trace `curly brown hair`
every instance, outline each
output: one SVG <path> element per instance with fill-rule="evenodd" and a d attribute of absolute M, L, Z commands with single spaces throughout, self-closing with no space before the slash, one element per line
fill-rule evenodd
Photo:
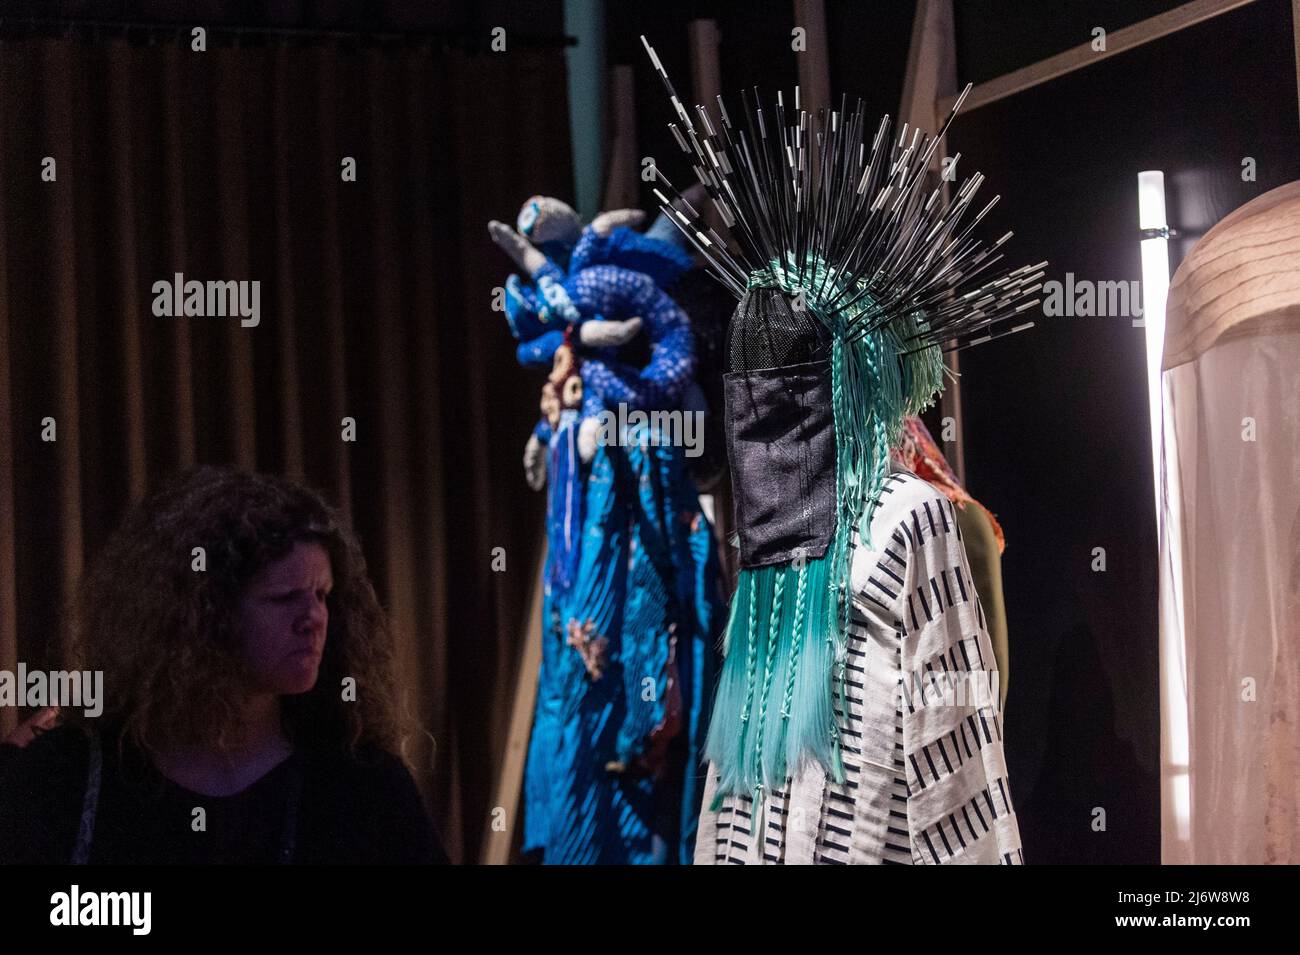
<path fill-rule="evenodd" d="M 205 745 L 224 751 L 239 735 L 248 668 L 240 651 L 237 611 L 243 589 L 263 567 L 287 555 L 298 541 L 317 541 L 327 549 L 335 585 L 328 599 L 329 625 L 316 687 L 307 693 L 281 698 L 285 732 L 297 743 L 335 746 L 354 754 L 365 744 L 398 754 L 411 725 L 398 705 L 394 684 L 392 634 L 368 577 L 358 542 L 318 493 L 285 479 L 213 466 L 200 466 L 181 473 L 136 505 L 97 555 L 83 580 L 65 632 L 69 666 L 105 673 L 104 719 L 119 727 L 121 736 L 152 752 L 162 744 Z M 356 679 L 355 702 L 342 700 L 341 687 L 345 676 Z M 191 569 L 196 546 L 206 551 L 206 572 Z M 69 711 L 69 722 L 85 718 Z"/>

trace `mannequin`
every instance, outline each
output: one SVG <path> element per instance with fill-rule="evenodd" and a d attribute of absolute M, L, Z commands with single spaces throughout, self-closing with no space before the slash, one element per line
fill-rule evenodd
<path fill-rule="evenodd" d="M 952 503 L 929 484 L 890 460 L 906 419 L 929 406 L 943 385 L 942 351 L 1019 331 L 1000 325 L 1034 307 L 1038 266 L 984 274 L 998 243 L 985 248 L 961 222 L 981 179 L 967 180 L 950 207 L 920 186 L 939 140 L 906 133 L 896 139 L 885 119 L 873 138 L 866 134 L 862 106 L 813 116 L 779 97 L 772 113 L 746 96 L 742 110 L 686 110 L 649 43 L 644 44 L 678 114 L 673 133 L 708 193 L 717 226 L 687 203 L 673 219 L 739 301 L 730 323 L 724 393 L 740 570 L 725 632 L 721 673 L 705 749 L 709 767 L 695 858 L 696 863 L 811 863 L 1022 864 L 1024 860 L 1003 750 L 994 653 Z M 658 168 L 660 203 L 667 209 L 676 190 Z"/>

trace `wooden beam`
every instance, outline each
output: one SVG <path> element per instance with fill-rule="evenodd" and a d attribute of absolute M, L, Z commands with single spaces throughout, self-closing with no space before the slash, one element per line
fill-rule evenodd
<path fill-rule="evenodd" d="M 693 103 L 704 105 L 715 116 L 717 97 L 721 92 L 720 65 L 718 55 L 720 36 L 716 21 L 712 19 L 697 19 L 689 22 L 687 28 L 691 65 L 692 85 L 694 96 Z M 723 228 L 722 218 L 712 203 L 708 203 L 703 210 L 705 221 L 714 229 L 721 232 Z"/>
<path fill-rule="evenodd" d="M 831 106 L 825 11 L 823 0 L 794 0 L 794 25 L 805 29 L 806 49 L 796 55 L 800 91 L 800 106 L 812 116 L 816 116 L 818 109 Z"/>
<path fill-rule="evenodd" d="M 901 120 L 932 133 L 937 131 L 939 116 L 937 101 L 956 92 L 955 26 L 952 0 L 918 0 L 911 38 L 899 115 Z M 937 150 L 933 162 L 935 169 L 939 166 L 942 150 Z"/>
<path fill-rule="evenodd" d="M 1093 50 L 1090 41 L 1028 66 L 975 86 L 963 106 L 963 116 L 983 106 L 1034 87 L 1105 59 L 1164 37 L 1255 1 L 1251 0 L 1194 0 L 1174 9 L 1107 34 L 1106 49 L 1102 51 Z M 950 111 L 955 100 L 955 94 L 939 99 L 939 112 L 946 115 Z"/>
<path fill-rule="evenodd" d="M 609 80 L 610 124 L 613 131 L 606 173 L 606 182 L 602 210 L 640 207 L 639 175 L 640 171 L 636 149 L 636 130 L 633 68 L 629 65 L 614 65 L 608 70 Z"/>
<path fill-rule="evenodd" d="M 903 93 L 899 111 L 900 120 L 934 134 L 946 112 L 940 113 L 937 107 L 939 99 L 956 91 L 955 23 L 952 0 L 918 0 L 909 50 Z M 945 357 L 945 363 L 953 375 L 940 397 L 940 416 L 954 421 L 954 437 L 951 445 L 943 440 L 943 428 L 938 436 L 945 456 L 961 483 L 965 484 L 963 407 L 960 383 L 960 354 L 951 351 Z M 943 157 L 947 155 L 946 143 L 941 143 L 931 161 L 931 175 L 937 177 L 941 173 Z M 950 183 L 945 180 L 939 182 L 945 203 L 950 199 Z"/>
<path fill-rule="evenodd" d="M 697 19 L 689 22 L 687 28 L 691 64 L 692 86 L 696 102 L 707 106 L 712 109 L 721 90 L 720 69 L 717 50 L 721 35 L 714 19 Z"/>
<path fill-rule="evenodd" d="M 535 704 L 542 652 L 543 577 L 547 550 L 544 524 L 539 534 L 538 554 L 532 578 L 533 592 L 522 628 L 524 638 L 508 732 L 491 809 L 485 825 L 480 854 L 481 864 L 498 865 L 510 864 L 517 829 L 522 819 L 522 788 Z M 499 816 L 497 809 L 504 810 L 505 830 L 496 830 L 492 827 Z"/>

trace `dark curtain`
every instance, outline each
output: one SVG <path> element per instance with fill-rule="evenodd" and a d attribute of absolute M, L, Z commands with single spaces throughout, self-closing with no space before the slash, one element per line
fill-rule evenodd
<path fill-rule="evenodd" d="M 420 744 L 412 766 L 454 860 L 472 861 L 480 841 L 505 735 L 543 503 L 524 489 L 519 456 L 537 412 L 537 382 L 519 373 L 504 320 L 490 305 L 510 266 L 486 237 L 488 218 L 509 219 L 532 193 L 571 194 L 564 60 L 561 48 L 475 54 L 337 40 L 224 44 L 211 35 L 207 52 L 192 51 L 184 42 L 33 38 L 0 40 L 0 668 L 55 666 L 59 616 L 83 568 L 129 505 L 165 475 L 199 461 L 288 475 L 318 488 L 350 517 L 398 639 L 401 679 L 435 744 Z M 180 272 L 188 279 L 261 280 L 261 322 L 244 329 L 237 318 L 160 318 L 152 315 L 152 284 Z M 344 416 L 356 419 L 356 443 L 340 440 Z M 357 182 L 341 181 L 343 157 L 356 159 Z M 56 419 L 57 442 L 41 441 L 45 417 Z M 41 181 L 43 157 L 55 159 L 56 182 Z M 495 547 L 506 548 L 506 571 L 490 568 Z M 0 709 L 0 729 L 11 729 L 17 714 Z"/>

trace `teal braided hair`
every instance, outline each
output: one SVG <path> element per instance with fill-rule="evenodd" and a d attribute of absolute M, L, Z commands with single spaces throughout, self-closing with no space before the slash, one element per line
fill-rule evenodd
<path fill-rule="evenodd" d="M 705 753 L 721 773 L 718 793 L 771 791 L 806 760 L 812 760 L 838 780 L 844 779 L 835 702 L 841 699 L 847 635 L 851 611 L 851 561 L 855 532 L 865 546 L 871 546 L 870 516 L 889 470 L 889 448 L 898 440 L 904 416 L 916 413 L 931 403 L 942 384 L 942 359 L 937 345 L 906 354 L 897 323 L 861 332 L 874 303 L 866 293 L 847 310 L 824 304 L 845 298 L 832 270 L 813 255 L 802 271 L 776 263 L 750 276 L 750 287 L 775 287 L 809 310 L 828 334 L 831 345 L 830 371 L 836 445 L 836 518 L 833 539 L 823 558 L 801 556 L 790 564 L 742 570 L 725 644 L 732 648 L 737 621 L 734 606 L 746 605 L 744 660 L 725 662 Z M 779 708 L 770 707 L 772 684 L 783 686 Z M 915 330 L 919 317 L 900 329 L 903 335 Z M 787 586 L 795 599 L 784 599 Z"/>

